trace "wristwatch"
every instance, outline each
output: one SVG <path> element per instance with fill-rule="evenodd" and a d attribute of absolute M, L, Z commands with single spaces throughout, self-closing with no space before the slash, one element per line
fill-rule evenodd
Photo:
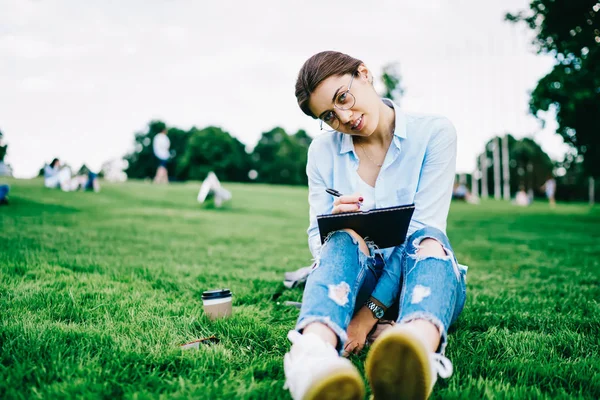
<path fill-rule="evenodd" d="M 384 308 L 378 305 L 372 301 L 368 299 L 365 303 L 366 307 L 370 309 L 373 314 L 374 318 L 379 319 L 383 317 L 385 312 Z"/>

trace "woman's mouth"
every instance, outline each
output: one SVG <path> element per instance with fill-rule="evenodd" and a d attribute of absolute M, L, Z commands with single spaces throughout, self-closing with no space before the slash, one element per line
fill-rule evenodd
<path fill-rule="evenodd" d="M 363 128 L 364 124 L 364 114 L 363 114 L 355 121 L 351 128 L 351 129 L 355 131 L 359 131 Z"/>

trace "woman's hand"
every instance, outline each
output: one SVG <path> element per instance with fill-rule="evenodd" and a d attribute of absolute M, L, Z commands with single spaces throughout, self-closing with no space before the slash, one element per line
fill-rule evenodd
<path fill-rule="evenodd" d="M 363 306 L 355 315 L 352 319 L 347 330 L 348 340 L 344 347 L 342 354 L 345 358 L 352 353 L 357 354 L 364 348 L 367 336 L 377 322 L 378 321 L 373 315 L 370 309 L 365 306 Z"/>
<path fill-rule="evenodd" d="M 351 195 L 346 195 L 336 198 L 334 202 L 334 206 L 332 212 L 333 214 L 360 211 L 360 203 L 362 203 L 363 199 L 359 194 L 353 194 Z"/>

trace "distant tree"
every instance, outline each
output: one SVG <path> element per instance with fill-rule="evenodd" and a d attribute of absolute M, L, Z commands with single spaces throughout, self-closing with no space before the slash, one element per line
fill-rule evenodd
<path fill-rule="evenodd" d="M 532 0 L 528 11 L 522 11 L 515 14 L 507 14 L 506 19 L 513 22 L 523 22 L 536 33 L 534 43 L 538 52 L 551 55 L 555 58 L 556 64 L 551 72 L 541 79 L 531 94 L 530 107 L 532 113 L 538 117 L 540 112 L 555 108 L 558 125 L 557 133 L 583 157 L 581 167 L 589 176 L 600 177 L 600 138 L 598 120 L 600 113 L 600 20 L 597 15 L 600 11 L 600 4 L 595 0 Z"/>
<path fill-rule="evenodd" d="M 398 103 L 404 94 L 404 90 L 401 85 L 402 80 L 399 67 L 399 63 L 389 63 L 383 67 L 382 75 L 381 80 L 384 85 L 384 91 L 380 96 L 391 99 Z"/>
<path fill-rule="evenodd" d="M 2 132 L 0 130 L 0 162 L 2 162 L 3 161 L 7 151 L 7 144 L 4 143 L 4 137 Z"/>
<path fill-rule="evenodd" d="M 535 193 L 540 191 L 538 190 L 553 172 L 554 164 L 552 160 L 532 138 L 523 138 L 519 140 L 515 139 L 512 135 L 508 135 L 509 161 L 510 187 L 511 195 L 515 194 L 522 184 L 527 189 L 533 189 Z M 489 194 L 493 195 L 494 181 L 493 156 L 494 137 L 486 143 L 486 156 L 489 161 L 487 173 Z M 502 154 L 500 154 L 500 165 L 502 165 Z M 502 178 L 502 166 L 501 168 L 501 180 Z"/>
<path fill-rule="evenodd" d="M 194 128 L 189 132 L 189 137 L 186 144 L 184 153 L 177 158 L 175 174 L 182 179 L 204 180 L 210 171 L 215 172 L 219 179 L 225 181 L 247 181 L 250 167 L 250 159 L 245 150 L 244 144 L 219 127 L 210 126 L 201 130 Z"/>
<path fill-rule="evenodd" d="M 170 149 L 171 157 L 167 164 L 167 168 L 169 172 L 169 176 L 177 180 L 185 180 L 188 178 L 184 174 L 180 173 L 180 163 L 181 163 L 187 148 L 189 139 L 192 133 L 198 130 L 198 129 L 194 127 L 188 131 L 185 131 L 171 126 L 168 131 L 168 135 L 170 142 Z M 156 171 L 156 165 L 154 167 Z"/>
<path fill-rule="evenodd" d="M 87 175 L 90 171 L 90 169 L 86 166 L 88 165 L 83 164 L 77 172 L 76 175 Z"/>
<path fill-rule="evenodd" d="M 311 139 L 304 130 L 300 130 L 293 135 L 288 135 L 283 128 L 277 127 L 269 131 L 263 133 L 252 154 L 252 166 L 258 173 L 258 177 L 255 181 L 276 184 L 307 185 L 307 180 L 305 170 L 307 159 L 308 146 L 310 145 Z"/>
<path fill-rule="evenodd" d="M 151 178 L 156 174 L 157 162 L 153 152 L 152 141 L 155 135 L 162 131 L 167 126 L 164 122 L 156 120 L 149 123 L 146 132 L 140 132 L 135 134 L 134 144 L 134 148 L 133 152 L 125 156 L 128 166 L 126 172 L 129 177 L 138 179 Z"/>

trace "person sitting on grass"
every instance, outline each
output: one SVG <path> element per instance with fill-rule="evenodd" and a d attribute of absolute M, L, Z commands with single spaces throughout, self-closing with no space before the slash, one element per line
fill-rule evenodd
<path fill-rule="evenodd" d="M 93 172 L 86 167 L 84 167 L 79 171 L 78 175 L 73 178 L 72 186 L 73 190 L 91 191 L 98 192 L 100 191 L 100 186 L 97 174 Z"/>
<path fill-rule="evenodd" d="M 307 171 L 309 186 L 310 225 L 308 229 L 309 247 L 317 263 L 306 281 L 300 314 L 295 329 L 287 333 L 292 346 L 284 358 L 286 385 L 294 399 L 362 399 L 366 390 L 356 366 L 339 355 L 359 352 L 375 324 L 398 302 L 397 323 L 382 333 L 374 342 L 367 357 L 365 371 L 375 399 L 425 399 L 430 395 L 438 375 L 445 378 L 452 374 L 452 364 L 445 356 L 448 329 L 462 311 L 466 297 L 466 268 L 457 263 L 445 232 L 455 173 L 456 153 L 456 132 L 450 121 L 444 117 L 405 113 L 390 100 L 380 98 L 373 87 L 373 74 L 362 61 L 340 52 L 326 51 L 310 57 L 301 68 L 297 78 L 295 94 L 300 108 L 306 115 L 319 120 L 322 130 L 328 131 L 312 141 L 308 152 Z M 322 246 L 316 216 L 320 214 L 354 212 L 365 208 L 386 207 L 413 203 L 416 207 L 404 245 L 380 250 L 350 229 L 333 232 Z M 342 193 L 352 193 L 334 199 L 325 188 L 333 188 Z"/>
<path fill-rule="evenodd" d="M 223 202 L 231 199 L 232 197 L 231 193 L 226 189 L 222 187 L 219 180 L 214 172 L 210 171 L 207 175 L 206 179 L 204 180 L 198 193 L 197 200 L 200 204 L 204 203 L 209 196 L 214 196 L 214 203 L 216 207 L 221 207 Z"/>
<path fill-rule="evenodd" d="M 6 205 L 8 204 L 8 200 L 9 186 L 5 184 L 1 184 L 3 185 L 0 185 L 0 205 Z"/>
<path fill-rule="evenodd" d="M 44 167 L 44 184 L 46 188 L 60 189 L 64 191 L 71 191 L 71 169 L 67 166 L 61 167 L 61 163 L 58 158 L 54 158 L 51 163 Z"/>

